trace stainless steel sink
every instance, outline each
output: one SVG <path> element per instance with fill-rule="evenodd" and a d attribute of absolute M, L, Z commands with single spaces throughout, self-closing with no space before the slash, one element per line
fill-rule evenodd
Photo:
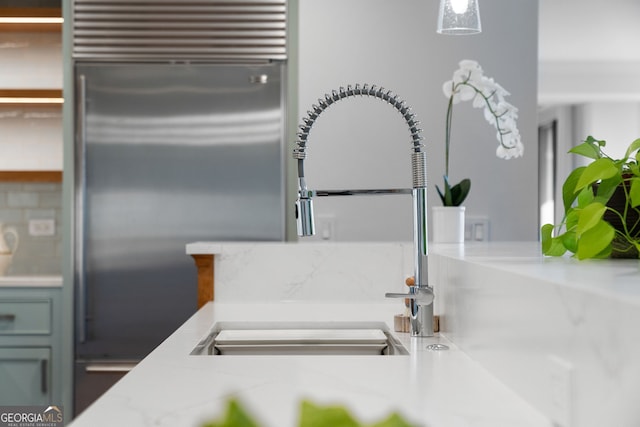
<path fill-rule="evenodd" d="M 407 355 L 408 351 L 402 345 L 389 331 L 386 325 L 380 322 L 224 322 L 219 322 L 213 325 L 211 332 L 192 350 L 191 355 L 339 355 Z"/>

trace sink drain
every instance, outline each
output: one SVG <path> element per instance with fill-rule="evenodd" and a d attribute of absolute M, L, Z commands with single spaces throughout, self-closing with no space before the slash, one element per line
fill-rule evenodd
<path fill-rule="evenodd" d="M 449 350 L 449 347 L 445 345 L 441 344 L 432 344 L 427 346 L 426 345 L 426 349 L 432 351 L 440 351 Z"/>

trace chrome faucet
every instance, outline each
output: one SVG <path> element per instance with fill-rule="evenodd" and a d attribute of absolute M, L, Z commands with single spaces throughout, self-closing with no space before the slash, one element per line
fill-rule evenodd
<path fill-rule="evenodd" d="M 373 195 L 384 194 L 412 194 L 413 202 L 414 272 L 415 286 L 410 287 L 409 293 L 387 293 L 385 297 L 398 298 L 408 298 L 410 302 L 411 336 L 434 336 L 433 317 L 433 290 L 428 284 L 427 198 L 426 155 L 422 142 L 421 129 L 417 128 L 418 123 L 410 108 L 397 96 L 381 87 L 357 84 L 325 95 L 312 108 L 302 120 L 293 156 L 298 162 L 298 198 L 296 202 L 296 217 L 298 236 L 310 236 L 315 234 L 313 207 L 313 196 L 322 196 Z M 342 190 L 336 191 L 308 190 L 304 175 L 304 163 L 309 132 L 319 115 L 337 101 L 356 96 L 369 96 L 385 101 L 394 107 L 403 116 L 410 130 L 412 142 L 411 151 L 411 160 L 413 189 L 359 190 Z"/>

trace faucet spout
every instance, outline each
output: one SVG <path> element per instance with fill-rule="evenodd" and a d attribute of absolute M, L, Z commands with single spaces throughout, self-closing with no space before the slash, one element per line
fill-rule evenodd
<path fill-rule="evenodd" d="M 313 196 L 351 195 L 356 194 L 405 194 L 404 190 L 369 190 L 357 191 L 347 190 L 332 192 L 311 191 L 307 187 L 304 175 L 304 162 L 308 137 L 312 127 L 318 117 L 332 104 L 343 99 L 358 96 L 373 97 L 384 101 L 393 106 L 405 119 L 411 135 L 411 162 L 413 186 L 411 192 L 413 200 L 414 236 L 414 269 L 415 285 L 408 294 L 387 293 L 387 297 L 410 298 L 411 326 L 411 336 L 433 336 L 433 290 L 428 284 L 427 194 L 426 155 L 422 136 L 415 116 L 405 102 L 392 93 L 381 87 L 357 84 L 354 88 L 350 85 L 326 95 L 317 102 L 302 120 L 293 156 L 298 162 L 298 198 L 296 202 L 296 216 L 298 236 L 309 236 L 314 234 Z"/>

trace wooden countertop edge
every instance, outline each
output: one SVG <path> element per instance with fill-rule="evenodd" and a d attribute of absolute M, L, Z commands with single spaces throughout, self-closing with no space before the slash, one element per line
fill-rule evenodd
<path fill-rule="evenodd" d="M 43 170 L 41 171 L 0 171 L 0 182 L 30 182 L 53 183 L 57 183 L 62 182 L 62 171 L 48 170 Z"/>

